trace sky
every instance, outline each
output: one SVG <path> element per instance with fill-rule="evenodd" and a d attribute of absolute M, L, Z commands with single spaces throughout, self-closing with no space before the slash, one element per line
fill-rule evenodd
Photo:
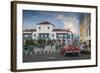
<path fill-rule="evenodd" d="M 29 10 L 23 10 L 23 29 L 31 28 L 35 28 L 37 26 L 35 25 L 41 22 L 47 21 L 50 22 L 50 23 L 55 25 L 57 29 L 58 28 L 65 29 L 70 29 L 73 33 L 78 34 L 80 33 L 80 22 L 83 18 L 83 16 L 88 14 L 90 13 L 84 13 L 70 12 L 63 12 L 49 11 L 43 11 Z"/>

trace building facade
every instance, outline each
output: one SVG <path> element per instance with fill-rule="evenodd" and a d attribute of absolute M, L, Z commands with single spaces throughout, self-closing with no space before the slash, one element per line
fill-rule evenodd
<path fill-rule="evenodd" d="M 36 29 L 27 29 L 23 30 L 23 36 L 24 40 L 29 39 L 33 39 L 38 40 L 39 39 L 52 40 L 58 40 L 63 41 L 64 40 L 67 44 L 68 41 L 72 41 L 73 37 L 73 33 L 71 31 L 64 29 L 58 29 L 54 27 L 57 27 L 49 22 L 42 22 L 37 24 L 36 25 Z"/>
<path fill-rule="evenodd" d="M 90 30 L 91 26 L 91 17 L 89 13 L 88 15 L 84 15 L 84 16 L 81 22 L 80 27 L 80 42 L 84 42 L 86 44 L 87 48 L 90 48 L 91 44 L 91 28 Z"/>

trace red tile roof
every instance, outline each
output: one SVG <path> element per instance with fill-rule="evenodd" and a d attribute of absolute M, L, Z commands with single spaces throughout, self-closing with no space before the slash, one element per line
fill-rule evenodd
<path fill-rule="evenodd" d="M 38 23 L 37 25 L 51 25 L 56 26 L 47 21 L 43 21 L 45 22 Z"/>

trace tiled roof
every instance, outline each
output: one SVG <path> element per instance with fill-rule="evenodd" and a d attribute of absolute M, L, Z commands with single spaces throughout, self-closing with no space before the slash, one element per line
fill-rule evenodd
<path fill-rule="evenodd" d="M 60 31 L 71 32 L 71 31 L 64 29 L 53 29 L 53 31 Z"/>
<path fill-rule="evenodd" d="M 26 29 L 24 30 L 22 31 L 24 32 L 36 32 L 36 29 Z"/>
<path fill-rule="evenodd" d="M 61 31 L 67 32 L 71 32 L 71 31 L 64 29 L 53 29 L 54 32 Z M 26 29 L 24 30 L 22 31 L 24 32 L 36 32 L 36 29 Z"/>
<path fill-rule="evenodd" d="M 36 25 L 51 25 L 56 26 L 47 21 L 43 21 L 45 22 L 41 22 Z"/>

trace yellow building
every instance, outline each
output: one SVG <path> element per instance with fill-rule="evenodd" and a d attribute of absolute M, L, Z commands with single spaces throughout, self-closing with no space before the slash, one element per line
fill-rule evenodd
<path fill-rule="evenodd" d="M 85 43 L 87 48 L 89 49 L 91 45 L 91 28 L 90 30 L 91 26 L 91 15 L 90 14 L 86 14 L 85 16 L 84 14 L 82 21 L 81 19 L 80 28 L 80 42 L 84 42 Z"/>
<path fill-rule="evenodd" d="M 81 21 L 80 28 L 80 42 L 84 42 L 85 40 L 85 30 L 84 32 L 85 28 L 84 23 L 85 22 Z"/>

